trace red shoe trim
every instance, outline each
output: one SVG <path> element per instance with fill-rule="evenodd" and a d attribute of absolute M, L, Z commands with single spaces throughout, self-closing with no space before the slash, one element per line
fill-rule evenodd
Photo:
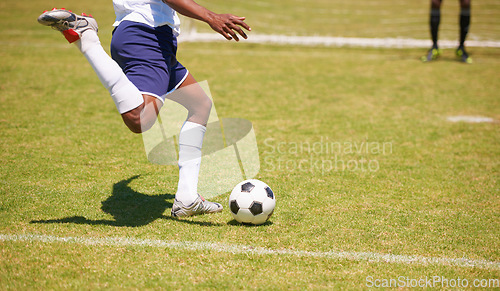
<path fill-rule="evenodd" d="M 65 37 L 69 43 L 72 43 L 80 39 L 80 37 L 77 32 L 72 29 L 69 29 L 62 32 Z"/>

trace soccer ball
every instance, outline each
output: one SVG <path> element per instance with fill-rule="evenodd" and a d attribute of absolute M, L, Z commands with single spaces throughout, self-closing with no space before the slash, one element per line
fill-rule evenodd
<path fill-rule="evenodd" d="M 258 225 L 266 222 L 271 216 L 275 208 L 276 200 L 274 193 L 268 185 L 261 181 L 253 179 L 249 180 L 246 180 L 236 185 L 232 191 L 229 198 L 229 207 L 234 219 L 241 223 L 245 223 Z"/>

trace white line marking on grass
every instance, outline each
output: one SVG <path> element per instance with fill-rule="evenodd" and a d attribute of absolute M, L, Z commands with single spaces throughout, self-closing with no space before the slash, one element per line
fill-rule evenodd
<path fill-rule="evenodd" d="M 292 45 L 315 46 L 331 46 L 340 47 L 344 46 L 355 47 L 396 48 L 429 48 L 432 44 L 430 40 L 402 38 L 365 38 L 343 37 L 313 36 L 301 36 L 271 35 L 253 34 L 247 39 L 241 42 L 265 44 L 279 44 Z M 193 31 L 180 36 L 179 41 L 186 42 L 208 42 L 227 41 L 218 34 L 210 33 L 200 33 Z M 500 41 L 486 41 L 468 40 L 465 44 L 469 47 L 491 47 L 496 48 L 500 47 Z M 444 40 L 440 40 L 439 44 L 441 48 L 457 48 L 458 41 Z"/>
<path fill-rule="evenodd" d="M 472 116 L 460 115 L 458 116 L 451 116 L 447 117 L 447 120 L 451 122 L 457 122 L 476 123 L 492 123 L 496 121 L 492 118 L 481 116 Z"/>
<path fill-rule="evenodd" d="M 212 251 L 224 253 L 239 254 L 262 255 L 283 255 L 299 257 L 322 258 L 339 260 L 364 261 L 379 263 L 389 263 L 450 266 L 461 267 L 472 267 L 485 269 L 500 270 L 500 262 L 462 258 L 447 258 L 386 254 L 367 252 L 353 252 L 339 251 L 317 252 L 284 249 L 280 250 L 275 250 L 266 248 L 218 243 L 183 241 L 169 241 L 120 237 L 87 238 L 85 237 L 60 237 L 48 235 L 26 234 L 13 235 L 11 234 L 0 234 L 0 241 L 23 242 L 64 243 L 80 244 L 94 246 L 145 247 L 164 248 L 197 251 Z"/>

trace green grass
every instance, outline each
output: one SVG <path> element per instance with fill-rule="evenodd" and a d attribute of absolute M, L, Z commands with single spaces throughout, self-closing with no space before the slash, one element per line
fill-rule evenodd
<path fill-rule="evenodd" d="M 146 160 L 141 137 L 128 132 L 112 102 L 84 58 L 57 33 L 35 23 L 39 12 L 54 6 L 89 12 L 99 19 L 101 40 L 105 48 L 109 47 L 113 5 L 94 1 L 5 1 L 0 3 L 0 158 L 0 234 L 37 234 L 93 238 L 118 237 L 172 241 L 196 241 L 313 252 L 342 251 L 499 261 L 500 128 L 498 123 L 467 124 L 446 122 L 449 115 L 480 115 L 500 120 L 498 69 L 500 62 L 499 49 L 471 48 L 474 65 L 457 63 L 451 50 L 445 50 L 442 60 L 431 64 L 420 63 L 421 49 L 373 49 L 271 46 L 238 43 L 180 44 L 179 58 L 199 80 L 208 80 L 219 116 L 245 118 L 253 122 L 260 151 L 261 169 L 258 178 L 270 184 L 279 199 L 271 223 L 256 228 L 235 225 L 227 208 L 223 213 L 178 220 L 168 217 L 177 183 L 177 169 L 172 166 L 156 166 Z M 167 289 L 214 288 L 297 289 L 364 288 L 367 276 L 382 278 L 441 276 L 448 278 L 499 278 L 499 270 L 437 265 L 393 264 L 280 255 L 257 255 L 131 246 L 124 247 L 40 242 L 0 242 L 0 289 Z M 281 1 L 228 3 L 214 0 L 213 9 L 238 13 L 270 20 L 276 15 L 279 25 L 293 24 L 295 34 L 337 35 L 306 21 L 299 26 L 290 13 L 309 19 L 289 3 L 280 9 Z M 381 5 L 357 5 L 360 10 L 367 11 L 365 31 L 353 12 L 347 12 L 344 20 L 361 26 L 352 36 L 378 36 L 372 27 L 380 21 L 376 12 L 398 16 L 411 6 L 426 13 L 427 3 L 390 6 L 387 1 L 375 1 Z M 331 161 L 335 159 L 346 161 L 376 160 L 378 171 L 343 169 L 326 170 L 305 164 L 298 169 L 300 161 Z M 478 17 L 471 27 L 482 39 L 498 39 L 498 26 Z M 364 142 L 392 145 L 386 152 L 347 152 L 346 145 L 359 145 Z M 296 150 L 294 146 L 325 145 L 335 142 L 343 144 L 342 152 Z M 485 1 L 477 4 L 478 14 L 486 4 L 490 15 L 499 15 L 499 5 Z M 390 26 L 379 35 L 414 37 L 412 29 L 393 35 Z M 329 7 L 328 1 L 313 1 L 308 9 Z M 426 14 L 419 23 L 422 39 L 427 35 Z M 473 28 L 482 21 L 490 24 L 483 34 Z M 265 22 L 255 21 L 254 30 L 259 33 L 266 28 Z M 265 33 L 290 33 L 279 26 Z M 225 205 L 229 192 L 214 198 Z M 337 5 L 350 11 L 348 2 Z M 450 10 L 456 2 L 445 2 Z"/>
<path fill-rule="evenodd" d="M 234 0 L 229 2 L 224 0 L 200 0 L 199 2 L 217 11 L 239 15 L 247 17 L 247 21 L 253 29 L 254 33 L 267 34 L 340 36 L 349 37 L 394 37 L 427 39 L 431 36 L 428 29 L 429 18 L 430 0 L 411 1 L 373 0 L 346 1 L 332 0 L 320 0 L 308 1 L 300 0 L 278 1 L 256 1 Z M 472 23 L 470 29 L 469 39 L 482 40 L 500 40 L 500 29 L 498 20 L 500 16 L 500 3 L 494 0 L 485 0 L 472 3 Z M 440 30 L 440 38 L 453 40 L 458 38 L 459 33 L 458 26 L 459 5 L 458 1 L 444 1 L 442 8 L 442 20 Z M 203 31 L 208 32 L 210 28 L 201 23 L 198 28 Z"/>

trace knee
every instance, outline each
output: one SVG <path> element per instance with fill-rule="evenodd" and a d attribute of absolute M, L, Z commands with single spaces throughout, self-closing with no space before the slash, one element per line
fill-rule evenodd
<path fill-rule="evenodd" d="M 209 114 L 213 105 L 213 103 L 211 99 L 207 96 L 205 96 L 205 97 L 201 103 L 203 103 L 199 105 L 201 106 L 203 111 L 207 112 Z"/>
<path fill-rule="evenodd" d="M 138 107 L 130 111 L 126 112 L 121 115 L 124 122 L 129 129 L 134 133 L 141 133 L 145 132 L 151 128 L 155 124 L 157 116 L 161 107 L 162 103 L 158 99 L 154 97 L 150 97 L 146 96 L 148 100 L 147 100 L 142 104 Z"/>
<path fill-rule="evenodd" d="M 210 113 L 211 109 L 213 105 L 212 101 L 207 95 L 203 95 L 203 97 L 199 96 L 197 98 L 193 98 L 188 104 L 184 104 L 186 109 L 190 112 L 190 115 L 204 116 L 208 116 Z"/>
<path fill-rule="evenodd" d="M 125 124 L 129 129 L 131 132 L 136 133 L 138 134 L 143 132 L 144 131 L 142 127 L 141 121 L 140 114 L 136 114 L 132 111 L 122 114 L 122 118 Z"/>
<path fill-rule="evenodd" d="M 212 100 L 206 95 L 201 99 L 200 95 L 194 100 L 188 105 L 190 106 L 185 106 L 188 111 L 188 120 L 192 122 L 198 123 L 204 125 L 206 125 L 209 119 L 210 114 L 212 106 Z"/>
<path fill-rule="evenodd" d="M 194 114 L 199 120 L 201 123 L 205 123 L 208 122 L 208 121 L 213 104 L 211 99 L 207 96 L 206 95 L 203 99 L 198 101 L 197 104 Z"/>
<path fill-rule="evenodd" d="M 139 119 L 135 120 L 124 120 L 126 125 L 129 129 L 132 132 L 138 134 L 144 133 L 145 132 L 152 128 L 154 124 L 154 122 L 144 123 Z"/>

